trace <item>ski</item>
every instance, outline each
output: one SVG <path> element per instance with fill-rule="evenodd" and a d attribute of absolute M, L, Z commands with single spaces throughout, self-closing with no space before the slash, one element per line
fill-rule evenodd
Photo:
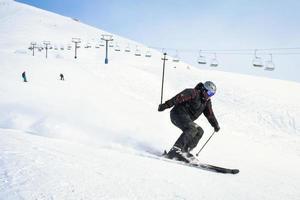
<path fill-rule="evenodd" d="M 216 166 L 213 165 L 200 163 L 196 164 L 187 163 L 187 165 L 205 170 L 211 171 L 219 173 L 231 174 L 235 174 L 239 173 L 239 169 L 232 169 Z"/>
<path fill-rule="evenodd" d="M 209 164 L 202 163 L 198 160 L 196 159 L 189 163 L 177 160 L 170 159 L 166 157 L 166 153 L 165 151 L 161 157 L 161 161 L 162 160 L 166 161 L 183 165 L 190 167 L 196 168 L 209 171 L 218 173 L 231 174 L 237 174 L 239 173 L 239 169 L 233 169 L 221 167 Z"/>

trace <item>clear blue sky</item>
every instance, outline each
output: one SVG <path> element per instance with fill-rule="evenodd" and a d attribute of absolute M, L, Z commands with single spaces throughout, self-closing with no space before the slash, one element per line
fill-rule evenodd
<path fill-rule="evenodd" d="M 149 46 L 171 48 L 179 50 L 179 56 L 188 62 L 194 64 L 198 53 L 196 49 L 246 49 L 288 47 L 300 47 L 300 1 L 296 0 L 287 0 L 283 1 L 269 0 L 225 0 L 221 1 L 211 0 L 162 0 L 89 0 L 85 1 L 73 0 L 19 0 L 17 1 L 25 3 L 66 16 L 77 18 L 83 22 L 107 31 L 145 44 Z M 235 71 L 240 72 L 293 80 L 300 82 L 300 76 L 295 75 L 295 69 L 300 75 L 300 54 L 295 55 L 274 55 L 273 58 L 277 68 L 272 74 L 261 71 L 256 71 L 250 67 L 253 56 L 248 57 L 236 55 L 218 55 L 220 64 L 225 64 L 218 69 L 226 71 Z M 180 49 L 195 49 L 196 52 L 181 52 Z M 176 52 L 169 51 L 170 55 Z M 278 53 L 277 51 L 265 53 Z"/>

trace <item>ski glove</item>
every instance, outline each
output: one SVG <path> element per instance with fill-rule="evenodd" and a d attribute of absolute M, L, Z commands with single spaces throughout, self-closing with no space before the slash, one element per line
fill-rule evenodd
<path fill-rule="evenodd" d="M 217 132 L 220 130 L 219 124 L 218 126 L 217 124 L 214 128 L 214 131 Z"/>
<path fill-rule="evenodd" d="M 158 107 L 158 111 L 160 112 L 163 111 L 168 108 L 167 104 L 163 103 L 164 104 L 160 104 Z"/>
<path fill-rule="evenodd" d="M 160 112 L 165 110 L 165 109 L 173 107 L 174 105 L 173 99 L 171 99 L 169 100 L 164 103 L 159 105 L 158 110 L 159 112 L 160 110 Z"/>

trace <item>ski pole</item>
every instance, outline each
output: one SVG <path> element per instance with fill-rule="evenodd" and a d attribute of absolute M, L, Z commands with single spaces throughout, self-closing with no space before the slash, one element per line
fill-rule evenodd
<path fill-rule="evenodd" d="M 202 147 L 196 155 L 197 157 L 199 154 L 206 145 L 208 142 L 212 137 L 215 133 L 216 132 L 215 130 L 212 134 Z"/>
<path fill-rule="evenodd" d="M 163 62 L 163 67 L 162 80 L 161 95 L 161 105 L 163 100 L 163 95 L 164 81 L 165 67 L 165 61 L 167 60 L 166 57 L 167 53 L 162 54 L 164 55 L 164 58 L 162 58 Z"/>

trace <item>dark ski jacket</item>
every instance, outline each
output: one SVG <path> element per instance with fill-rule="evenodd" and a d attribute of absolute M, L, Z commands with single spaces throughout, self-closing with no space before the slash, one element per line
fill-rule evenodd
<path fill-rule="evenodd" d="M 181 92 L 169 100 L 165 102 L 168 108 L 174 107 L 171 111 L 171 112 L 185 115 L 185 114 L 189 116 L 192 121 L 194 121 L 203 113 L 209 122 L 213 127 L 219 127 L 218 122 L 216 118 L 212 109 L 211 99 L 208 97 L 204 91 L 204 87 L 202 83 L 199 83 L 194 89 L 192 88 L 186 89 Z"/>

